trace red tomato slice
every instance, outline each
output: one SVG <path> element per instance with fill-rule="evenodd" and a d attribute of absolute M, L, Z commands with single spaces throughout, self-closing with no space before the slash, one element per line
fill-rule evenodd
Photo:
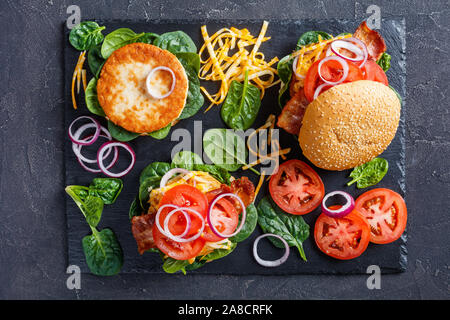
<path fill-rule="evenodd" d="M 154 241 L 157 248 L 170 257 L 177 260 L 187 260 L 196 257 L 200 253 L 204 246 L 205 240 L 200 237 L 193 241 L 182 243 L 174 241 L 168 238 L 161 233 L 158 228 L 154 226 L 152 232 Z"/>
<path fill-rule="evenodd" d="M 319 206 L 324 196 L 324 186 L 320 177 L 312 168 L 302 161 L 293 159 L 281 164 L 277 173 L 271 176 L 269 187 L 270 194 L 277 205 L 283 210 L 289 213 L 297 215 L 303 215 L 309 213 Z"/>
<path fill-rule="evenodd" d="M 235 231 L 239 221 L 238 214 L 235 207 L 231 202 L 224 198 L 222 198 L 217 202 L 212 210 L 211 215 L 211 220 L 214 225 L 215 229 L 221 233 L 226 235 L 231 234 Z M 206 226 L 202 238 L 207 241 L 211 242 L 215 242 L 225 239 L 218 236 L 213 232 L 209 226 Z"/>
<path fill-rule="evenodd" d="M 333 218 L 328 216 L 323 213 L 319 216 L 315 223 L 314 236 L 316 244 L 322 252 L 334 258 L 342 260 L 347 260 L 355 258 L 361 255 L 366 249 L 369 243 L 370 235 L 370 228 L 368 223 L 362 215 L 358 211 L 354 210 L 343 218 Z M 331 210 L 340 206 L 331 206 Z"/>
<path fill-rule="evenodd" d="M 366 192 L 357 198 L 355 203 L 355 207 L 367 220 L 370 225 L 371 232 L 370 241 L 374 243 L 381 244 L 390 243 L 400 238 L 405 229 L 407 221 L 407 210 L 406 205 L 402 197 L 397 193 L 391 190 L 382 188 L 378 188 Z"/>
<path fill-rule="evenodd" d="M 376 81 L 382 83 L 387 86 L 389 85 L 387 77 L 384 71 L 376 62 L 372 60 L 368 60 L 363 67 L 362 70 L 364 74 L 364 78 L 365 80 L 369 80 Z"/>
<path fill-rule="evenodd" d="M 314 100 L 314 94 L 317 87 L 324 83 L 320 77 L 318 71 L 318 66 L 322 58 L 313 64 L 309 69 L 306 75 L 304 82 L 304 89 L 306 97 L 310 102 Z M 341 64 L 335 60 L 331 60 L 324 62 L 321 68 L 321 72 L 323 77 L 328 81 L 335 82 L 341 79 L 343 71 Z M 343 83 L 351 82 L 364 79 L 363 73 L 361 69 L 353 62 L 348 61 L 349 71 L 348 75 Z M 331 86 L 323 90 L 322 93 L 332 87 Z"/>

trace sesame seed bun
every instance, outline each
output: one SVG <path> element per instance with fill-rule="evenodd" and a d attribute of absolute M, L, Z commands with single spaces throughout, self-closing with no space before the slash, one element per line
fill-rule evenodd
<path fill-rule="evenodd" d="M 149 133 L 163 128 L 178 118 L 184 108 L 188 91 L 188 80 L 184 68 L 175 55 L 150 44 L 140 43 L 132 43 L 114 51 L 108 59 L 102 69 L 97 86 L 98 99 L 101 106 L 109 120 L 129 131 L 139 133 Z M 151 70 L 159 66 L 164 66 L 169 68 L 174 72 L 176 80 L 174 90 L 168 97 L 161 99 L 156 99 L 149 95 L 146 86 L 146 79 Z M 172 77 L 168 71 L 157 71 L 152 79 L 152 84 L 154 88 L 162 93 L 168 91 L 172 83 Z"/>
<path fill-rule="evenodd" d="M 392 89 L 378 82 L 363 80 L 335 86 L 325 92 L 307 106 L 299 136 L 299 142 L 304 155 L 316 166 L 328 170 L 343 170 L 353 168 L 369 161 L 383 152 L 388 146 L 394 137 L 399 123 L 401 103 Z"/>

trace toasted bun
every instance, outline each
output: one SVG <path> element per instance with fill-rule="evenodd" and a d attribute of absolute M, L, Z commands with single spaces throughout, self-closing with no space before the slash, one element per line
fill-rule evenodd
<path fill-rule="evenodd" d="M 97 85 L 98 99 L 101 106 L 109 120 L 131 132 L 146 133 L 158 130 L 165 127 L 170 123 L 178 118 L 184 108 L 188 91 L 188 80 L 183 67 L 174 54 L 155 46 L 143 43 L 133 43 L 120 48 L 113 52 L 104 65 Z M 166 66 L 174 72 L 176 80 L 174 91 L 167 97 L 163 99 L 154 99 L 148 93 L 146 87 L 146 79 L 150 71 L 157 66 Z M 168 72 L 163 72 L 154 76 L 154 86 L 164 89 L 170 88 L 173 79 Z"/>
<path fill-rule="evenodd" d="M 305 156 L 316 166 L 328 170 L 343 170 L 353 168 L 369 161 L 383 152 L 394 138 L 399 123 L 400 113 L 400 102 L 393 90 L 378 82 L 363 80 L 335 86 L 324 93 L 307 106 L 299 136 L 299 142 Z"/>

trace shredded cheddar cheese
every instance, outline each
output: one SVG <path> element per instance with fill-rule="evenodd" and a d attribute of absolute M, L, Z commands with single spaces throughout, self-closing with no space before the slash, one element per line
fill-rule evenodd
<path fill-rule="evenodd" d="M 255 192 L 255 200 L 261 188 L 264 181 L 265 173 L 265 172 L 264 170 L 260 176 L 260 178 L 257 186 Z"/>
<path fill-rule="evenodd" d="M 227 28 L 222 28 L 211 36 L 209 36 L 205 25 L 201 26 L 201 31 L 204 41 L 199 53 L 202 66 L 199 71 L 199 78 L 203 80 L 217 81 L 221 82 L 219 91 L 214 94 L 210 94 L 203 86 L 201 89 L 211 103 L 206 112 L 214 105 L 220 105 L 225 99 L 229 88 L 233 80 L 241 82 L 244 78 L 245 71 L 248 70 L 248 81 L 257 87 L 261 90 L 261 99 L 263 98 L 266 89 L 280 82 L 280 80 L 275 81 L 275 76 L 277 72 L 276 68 L 272 67 L 278 60 L 277 56 L 267 63 L 265 60 L 264 54 L 258 51 L 262 43 L 270 39 L 270 37 L 265 37 L 268 25 L 268 21 L 264 21 L 260 32 L 256 40 L 247 29 Z M 206 60 L 201 59 L 206 48 L 209 56 Z M 254 45 L 251 51 L 247 50 L 247 47 Z"/>
<path fill-rule="evenodd" d="M 80 85 L 80 81 L 82 77 L 82 69 L 84 62 L 86 58 L 85 57 L 86 51 L 84 51 L 80 53 L 80 54 L 76 65 L 74 71 L 72 78 L 71 91 L 72 101 L 74 109 L 77 109 L 77 107 L 75 95 L 75 81 L 77 84 L 77 93 L 79 93 Z M 85 82 L 85 80 L 83 80 L 83 85 Z"/>

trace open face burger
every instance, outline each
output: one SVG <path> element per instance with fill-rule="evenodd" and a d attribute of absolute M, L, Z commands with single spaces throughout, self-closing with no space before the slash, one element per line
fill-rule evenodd
<path fill-rule="evenodd" d="M 386 52 L 386 45 L 381 35 L 367 26 L 364 21 L 353 34 L 342 34 L 335 37 L 323 32 L 308 32 L 300 37 L 297 51 L 282 59 L 278 66 L 280 77 L 283 82 L 279 100 L 283 110 L 277 121 L 278 126 L 290 133 L 299 135 L 299 142 L 305 157 L 318 167 L 329 170 L 344 170 L 366 163 L 384 151 L 395 136 L 400 116 L 400 102 L 397 95 L 389 85 L 385 72 L 389 67 L 390 57 Z M 291 67 L 292 73 L 286 73 L 287 67 Z"/>

